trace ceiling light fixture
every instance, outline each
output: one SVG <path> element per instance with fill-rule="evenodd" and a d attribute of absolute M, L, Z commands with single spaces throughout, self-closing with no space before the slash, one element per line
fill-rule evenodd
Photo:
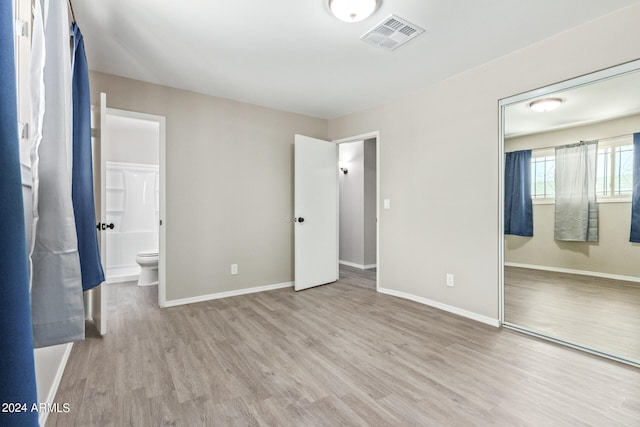
<path fill-rule="evenodd" d="M 543 99 L 535 100 L 528 104 L 531 109 L 537 112 L 544 112 L 551 111 L 559 107 L 564 101 L 563 99 L 559 98 L 545 98 Z"/>
<path fill-rule="evenodd" d="M 347 22 L 358 22 L 363 20 L 370 16 L 374 12 L 377 5 L 377 0 L 329 0 L 329 7 L 332 13 L 340 20 Z"/>

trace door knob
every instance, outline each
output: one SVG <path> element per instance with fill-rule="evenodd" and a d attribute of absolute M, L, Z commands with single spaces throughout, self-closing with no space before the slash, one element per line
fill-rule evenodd
<path fill-rule="evenodd" d="M 114 223 L 107 224 L 105 223 L 98 223 L 96 227 L 98 230 L 102 230 L 111 229 L 113 230 L 115 226 Z"/>
<path fill-rule="evenodd" d="M 299 218 L 294 218 L 294 222 L 298 222 L 300 223 L 304 222 L 304 218 L 302 217 L 297 217 Z"/>

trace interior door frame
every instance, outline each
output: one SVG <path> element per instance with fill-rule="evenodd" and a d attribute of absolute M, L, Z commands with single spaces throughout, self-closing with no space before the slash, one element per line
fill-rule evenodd
<path fill-rule="evenodd" d="M 376 140 L 376 292 L 379 292 L 380 284 L 380 267 L 381 263 L 380 254 L 380 225 L 381 221 L 380 212 L 380 188 L 381 177 L 380 169 L 381 159 L 380 152 L 381 142 L 379 130 L 376 130 L 362 134 L 331 141 L 336 144 L 350 143 L 375 138 Z M 338 245 L 339 243 L 339 225 L 338 227 Z"/>
<path fill-rule="evenodd" d="M 166 117 L 164 116 L 106 107 L 106 115 L 149 121 L 158 123 L 159 127 L 159 199 L 159 216 L 160 220 L 159 231 L 159 244 L 158 249 L 159 253 L 158 268 L 158 304 L 161 308 L 166 307 L 166 223 L 166 214 Z M 106 192 L 105 188 L 106 182 L 104 182 L 101 189 L 104 198 L 103 203 L 106 203 Z"/>

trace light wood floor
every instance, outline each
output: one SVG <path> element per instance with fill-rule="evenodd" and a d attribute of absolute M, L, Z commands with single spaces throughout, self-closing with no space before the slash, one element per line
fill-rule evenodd
<path fill-rule="evenodd" d="M 505 267 L 505 320 L 543 334 L 611 354 L 640 363 L 640 284 L 610 279 L 513 267 Z"/>
<path fill-rule="evenodd" d="M 89 339 L 75 344 L 55 401 L 72 405 L 69 414 L 51 414 L 46 426 L 363 426 L 513 426 L 640 425 L 640 370 L 507 330 L 495 328 L 413 302 L 376 293 L 371 278 L 345 266 L 340 282 L 296 293 L 285 289 L 164 309 L 157 308 L 155 289 L 118 284 L 110 287 L 111 319 L 109 336 Z"/>

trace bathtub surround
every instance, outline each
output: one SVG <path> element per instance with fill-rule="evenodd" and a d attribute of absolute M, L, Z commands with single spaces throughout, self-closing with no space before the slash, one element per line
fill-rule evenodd
<path fill-rule="evenodd" d="M 136 260 L 141 251 L 154 251 L 157 259 L 159 233 L 158 229 L 159 217 L 159 165 L 151 165 L 128 163 L 106 162 L 107 224 L 114 224 L 114 228 L 107 231 L 107 282 L 119 282 L 139 279 L 140 268 Z"/>
<path fill-rule="evenodd" d="M 106 153 L 106 161 L 122 163 L 144 164 L 149 165 L 160 165 L 160 160 L 159 152 L 160 128 L 159 122 L 143 118 L 142 115 L 131 112 L 135 117 L 125 116 L 128 112 L 109 110 L 106 115 L 106 123 L 108 131 L 108 143 L 104 149 Z"/>

